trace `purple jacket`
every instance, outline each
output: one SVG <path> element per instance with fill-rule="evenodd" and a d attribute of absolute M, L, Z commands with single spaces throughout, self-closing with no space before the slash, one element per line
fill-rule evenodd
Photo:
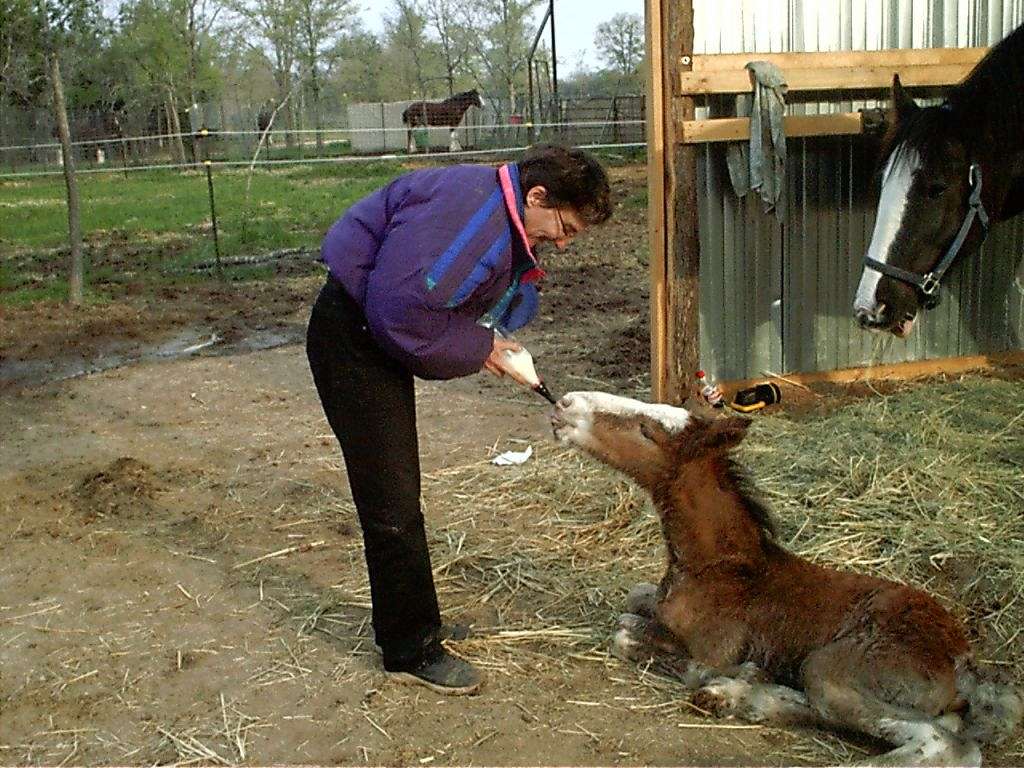
<path fill-rule="evenodd" d="M 463 165 L 415 171 L 402 176 L 353 205 L 329 230 L 321 246 L 321 257 L 332 274 L 365 311 L 370 332 L 385 351 L 422 379 L 448 379 L 480 371 L 492 348 L 494 328 L 509 328 L 511 307 L 528 304 L 530 317 L 536 309 L 536 289 L 526 283 L 537 271 L 520 223 L 523 209 L 517 167 L 509 164 L 504 195 L 497 168 Z M 519 316 L 516 326 L 526 322 Z"/>

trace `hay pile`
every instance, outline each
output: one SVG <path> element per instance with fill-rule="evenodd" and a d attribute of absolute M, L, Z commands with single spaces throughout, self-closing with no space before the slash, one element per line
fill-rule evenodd
<path fill-rule="evenodd" d="M 1024 683 L 1024 657 L 1019 640 L 1024 614 L 1024 383 L 969 377 L 955 381 L 931 382 L 849 405 L 812 421 L 797 421 L 782 415 L 759 415 L 738 456 L 775 515 L 781 544 L 813 560 L 925 586 L 966 623 L 979 657 Z M 607 653 L 607 642 L 629 587 L 640 581 L 658 581 L 664 563 L 660 529 L 644 492 L 576 451 L 548 442 L 536 446 L 535 459 L 521 467 L 497 468 L 485 462 L 441 470 L 425 477 L 424 498 L 436 578 L 446 616 L 476 621 L 475 636 L 458 644 L 458 650 L 495 675 L 530 675 L 583 661 L 605 665 L 611 678 L 631 677 Z M 683 693 L 669 681 L 641 674 L 656 706 L 683 701 Z M 787 757 L 850 759 L 841 746 L 815 739 L 824 752 L 800 755 L 799 745 L 789 744 Z M 351 584 L 352 596 L 368 605 L 366 585 Z M 1024 756 L 1022 737 L 1006 753 Z"/>
<path fill-rule="evenodd" d="M 742 450 L 743 461 L 752 471 L 781 524 L 781 540 L 793 550 L 816 561 L 869 572 L 925 586 L 966 622 L 980 656 L 1011 668 L 1018 680 L 1024 667 L 1024 654 L 1016 641 L 1024 623 L 1024 397 L 1023 383 L 970 377 L 955 381 L 927 384 L 846 407 L 823 419 L 802 424 L 779 418 L 761 419 Z"/>

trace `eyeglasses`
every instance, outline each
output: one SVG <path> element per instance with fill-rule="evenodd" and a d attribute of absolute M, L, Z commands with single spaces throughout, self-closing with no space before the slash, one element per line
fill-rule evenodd
<path fill-rule="evenodd" d="M 558 222 L 561 234 L 557 239 L 573 239 L 578 233 L 575 227 L 570 229 L 566 227 L 560 208 L 556 207 L 554 208 Z"/>

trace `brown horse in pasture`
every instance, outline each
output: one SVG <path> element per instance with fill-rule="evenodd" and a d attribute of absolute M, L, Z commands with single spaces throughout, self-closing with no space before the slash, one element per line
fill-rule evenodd
<path fill-rule="evenodd" d="M 407 127 L 407 146 L 410 153 L 415 152 L 415 145 L 412 138 L 412 130 L 417 127 L 448 126 L 450 130 L 450 149 L 456 145 L 455 130 L 462 121 L 467 110 L 472 106 L 483 108 L 483 102 L 477 90 L 473 89 L 468 91 L 456 94 L 440 102 L 420 101 L 411 104 L 403 111 L 402 118 L 403 122 Z"/>
<path fill-rule="evenodd" d="M 551 416 L 555 436 L 631 477 L 649 492 L 660 517 L 669 563 L 660 585 L 642 584 L 632 590 L 612 643 L 614 654 L 635 661 L 654 659 L 679 677 L 697 705 L 718 715 L 774 724 L 807 724 L 862 732 L 893 745 L 894 749 L 869 761 L 873 764 L 981 764 L 980 743 L 999 743 L 1021 722 L 1024 704 L 1017 690 L 982 676 L 975 668 L 963 626 L 934 599 L 916 588 L 870 576 L 822 567 L 790 553 L 775 541 L 770 516 L 729 455 L 744 437 L 749 421 L 735 417 L 704 420 L 681 408 L 649 404 L 601 393 L 573 392 L 562 397 Z"/>

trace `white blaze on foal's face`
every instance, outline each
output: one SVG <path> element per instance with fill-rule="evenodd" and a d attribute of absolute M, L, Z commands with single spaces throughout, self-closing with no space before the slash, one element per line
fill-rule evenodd
<path fill-rule="evenodd" d="M 556 406 L 551 418 L 555 437 L 562 442 L 570 442 L 587 451 L 602 461 L 643 481 L 652 472 L 658 471 L 664 464 L 663 446 L 670 438 L 684 430 L 691 421 L 690 413 L 684 409 L 661 404 L 652 404 L 599 392 L 572 392 L 565 395 Z"/>

